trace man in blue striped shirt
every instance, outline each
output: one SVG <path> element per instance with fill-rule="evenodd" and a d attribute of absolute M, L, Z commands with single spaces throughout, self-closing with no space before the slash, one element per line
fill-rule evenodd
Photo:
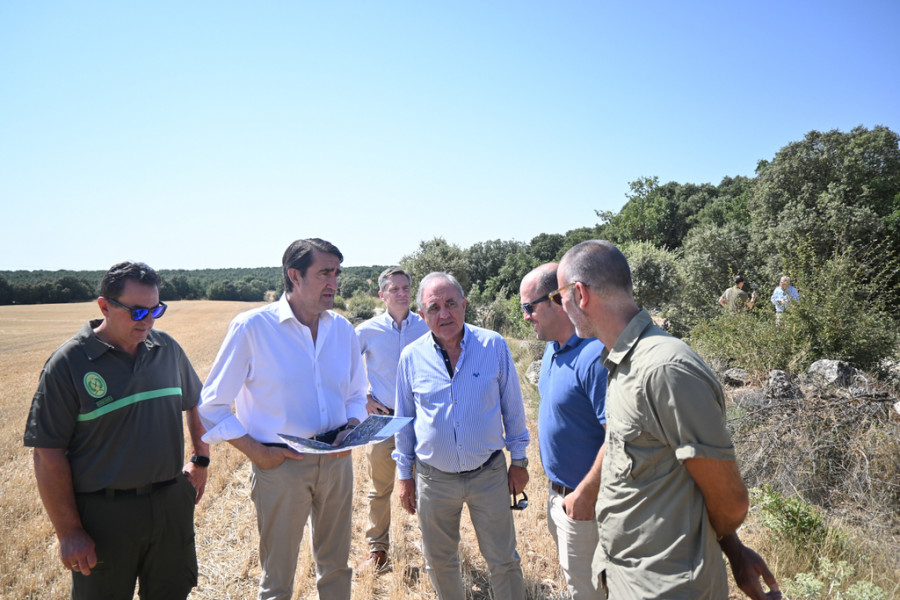
<path fill-rule="evenodd" d="M 402 506 L 411 514 L 418 512 L 427 572 L 440 600 L 465 600 L 458 555 L 460 517 L 463 504 L 467 504 L 479 544 L 489 568 L 494 599 L 503 600 L 522 600 L 525 596 L 524 580 L 516 547 L 514 524 L 509 506 L 509 493 L 521 493 L 528 481 L 526 450 L 529 439 L 518 376 L 506 341 L 495 332 L 464 324 L 466 302 L 461 286 L 451 274 L 438 272 L 427 275 L 420 283 L 417 298 L 420 313 L 431 331 L 405 348 L 401 355 L 397 380 L 396 415 L 414 418 L 412 422 L 397 434 L 394 455 L 399 471 L 399 493 Z M 507 472 L 504 448 L 509 449 L 512 464 Z"/>

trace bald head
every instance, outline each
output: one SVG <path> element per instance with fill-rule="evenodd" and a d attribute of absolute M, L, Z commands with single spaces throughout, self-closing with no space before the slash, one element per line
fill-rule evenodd
<path fill-rule="evenodd" d="M 547 263 L 537 267 L 524 276 L 520 290 L 528 283 L 535 297 L 522 298 L 522 302 L 528 302 L 540 297 L 546 296 L 551 292 L 557 289 L 557 275 L 558 263 Z"/>
<path fill-rule="evenodd" d="M 594 293 L 608 295 L 627 295 L 630 299 L 633 295 L 631 272 L 626 259 L 619 249 L 612 243 L 604 240 L 590 240 L 578 244 L 569 250 L 562 258 L 559 268 L 559 284 L 563 285 L 577 281 L 589 285 Z"/>
<path fill-rule="evenodd" d="M 557 288 L 557 263 L 549 263 L 540 266 L 528 273 L 523 279 L 520 286 L 520 294 L 525 321 L 531 325 L 538 339 L 544 341 L 556 341 L 562 346 L 570 339 L 575 332 L 575 328 L 563 308 L 549 300 L 548 295 Z"/>

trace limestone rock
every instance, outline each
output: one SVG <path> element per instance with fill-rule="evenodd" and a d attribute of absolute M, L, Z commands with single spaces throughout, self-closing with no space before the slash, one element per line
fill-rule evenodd
<path fill-rule="evenodd" d="M 842 361 L 827 359 L 820 359 L 812 364 L 806 372 L 807 377 L 819 385 L 833 386 L 837 385 L 842 386 L 849 386 L 858 371 L 850 365 Z"/>
<path fill-rule="evenodd" d="M 780 370 L 774 370 L 769 372 L 769 379 L 766 388 L 766 397 L 777 399 L 783 399 L 800 398 L 804 396 L 798 385 L 793 383 L 785 372 Z"/>
<path fill-rule="evenodd" d="M 530 384 L 537 385 L 539 380 L 542 360 L 536 360 L 531 363 L 528 367 L 525 374 L 525 378 Z"/>
<path fill-rule="evenodd" d="M 732 368 L 724 371 L 724 381 L 727 385 L 736 386 L 744 386 L 750 383 L 751 379 L 751 375 L 746 369 L 740 368 Z"/>

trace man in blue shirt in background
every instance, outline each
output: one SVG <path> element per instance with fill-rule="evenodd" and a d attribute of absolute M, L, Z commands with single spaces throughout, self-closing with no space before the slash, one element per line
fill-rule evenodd
<path fill-rule="evenodd" d="M 536 268 L 523 278 L 520 289 L 524 319 L 532 325 L 538 339 L 547 342 L 541 365 L 540 378 L 539 439 L 542 463 L 549 480 L 548 505 L 548 527 L 557 545 L 560 562 L 572 600 L 606 598 L 601 580 L 602 553 L 599 549 L 599 531 L 595 516 L 595 506 L 599 491 L 602 456 L 600 452 L 605 438 L 605 406 L 607 371 L 599 359 L 604 345 L 597 338 L 580 339 L 563 308 L 550 300 L 549 294 L 557 288 L 557 263 L 549 263 Z"/>
<path fill-rule="evenodd" d="M 429 331 L 425 321 L 410 309 L 411 291 L 411 277 L 406 271 L 396 267 L 388 267 L 378 276 L 379 296 L 385 304 L 385 312 L 357 326 L 356 331 L 364 358 L 369 385 L 366 407 L 368 414 L 394 415 L 396 376 L 401 351 L 409 344 Z M 389 565 L 389 533 L 391 518 L 391 500 L 396 472 L 396 465 L 391 455 L 396 445 L 392 436 L 384 441 L 366 447 L 370 475 L 369 504 L 369 528 L 366 532 L 370 555 L 357 567 L 361 570 L 371 566 L 378 572 Z"/>
<path fill-rule="evenodd" d="M 402 507 L 412 514 L 418 512 L 427 572 L 440 600 L 466 600 L 459 564 L 460 518 L 463 504 L 467 505 L 482 554 L 488 565 L 495 600 L 521 600 L 526 597 L 524 579 L 516 546 L 514 523 L 510 509 L 509 493 L 521 493 L 528 481 L 526 453 L 529 437 L 518 377 L 507 343 L 498 333 L 464 324 L 466 302 L 462 288 L 451 274 L 437 272 L 425 276 L 418 287 L 417 306 L 431 331 L 405 348 L 398 367 L 396 415 L 414 419 L 396 435 L 396 449 L 393 455 L 399 470 L 399 493 Z M 504 448 L 509 449 L 512 465 L 507 472 Z"/>

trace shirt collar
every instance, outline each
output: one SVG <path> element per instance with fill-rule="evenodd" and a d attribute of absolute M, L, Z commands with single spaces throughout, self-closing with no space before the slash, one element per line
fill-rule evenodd
<path fill-rule="evenodd" d="M 614 365 L 616 366 L 623 362 L 645 330 L 653 324 L 652 319 L 647 311 L 643 309 L 635 315 L 617 339 L 612 349 L 605 348 L 601 356 L 604 363 L 610 363 L 606 366 Z"/>
<path fill-rule="evenodd" d="M 100 339 L 93 330 L 103 322 L 103 319 L 94 319 L 85 324 L 76 336 L 84 349 L 89 360 L 95 360 L 114 347 Z M 153 329 L 151 329 L 146 340 L 142 343 L 148 351 L 156 347 L 166 345 L 164 339 Z"/>
<path fill-rule="evenodd" d="M 302 325 L 294 314 L 285 294 L 283 293 L 277 302 L 277 307 L 276 309 L 279 320 L 282 324 L 286 321 L 292 320 Z M 334 316 L 331 310 L 326 310 L 319 314 L 319 321 L 327 320 L 331 320 Z"/>
<path fill-rule="evenodd" d="M 394 329 L 398 329 L 396 323 L 392 317 L 386 309 L 382 315 L 386 323 L 390 325 Z M 409 325 L 412 319 L 413 311 L 409 309 L 407 315 L 401 322 L 404 328 Z"/>
<path fill-rule="evenodd" d="M 465 346 L 468 335 L 469 327 L 468 323 L 464 323 L 463 328 L 463 335 L 461 339 L 460 343 L 461 349 Z M 434 335 L 433 332 L 429 332 L 431 336 L 432 343 L 438 350 L 442 350 L 442 349 L 438 341 Z"/>
<path fill-rule="evenodd" d="M 558 342 L 554 340 L 552 343 L 553 345 L 554 352 L 564 352 L 578 347 L 584 340 L 584 338 L 580 338 L 575 332 L 564 345 L 560 346 Z"/>

